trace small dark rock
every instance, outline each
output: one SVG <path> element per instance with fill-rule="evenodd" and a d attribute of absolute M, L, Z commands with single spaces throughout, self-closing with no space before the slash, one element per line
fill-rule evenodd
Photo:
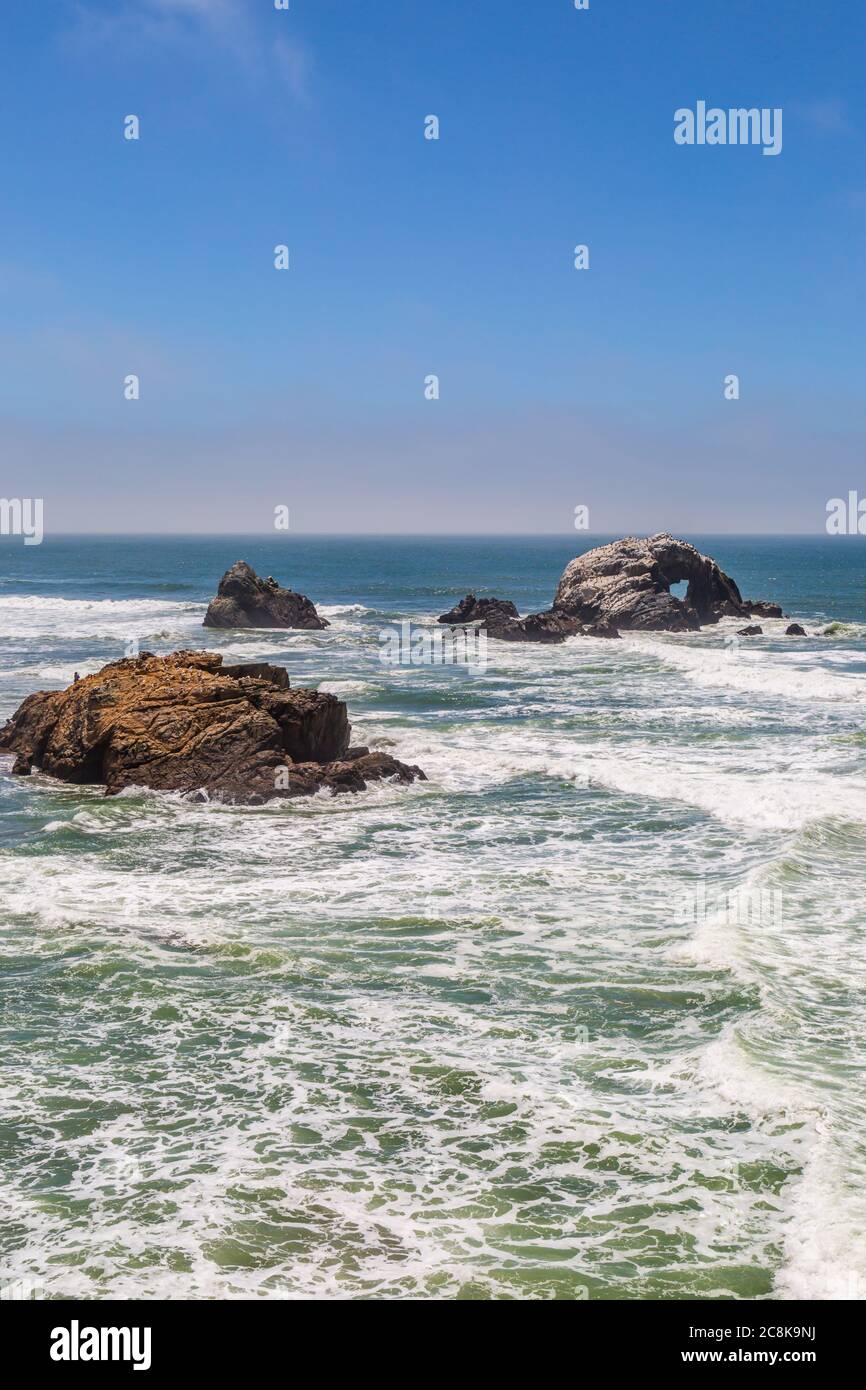
<path fill-rule="evenodd" d="M 808 635 L 801 625 L 796 623 L 792 623 L 785 629 L 785 635 L 790 636 L 800 636 L 804 637 Z"/>
<path fill-rule="evenodd" d="M 602 619 L 596 622 L 584 625 L 582 631 L 584 635 L 602 638 L 617 639 L 622 635 L 613 623 L 606 619 Z"/>
<path fill-rule="evenodd" d="M 782 618 L 784 615 L 780 605 L 765 601 L 761 601 L 745 600 L 743 606 L 745 613 L 749 616 L 769 618 Z"/>
<path fill-rule="evenodd" d="M 489 631 L 506 620 L 518 618 L 518 611 L 513 602 L 496 598 L 486 598 L 478 599 L 475 594 L 470 592 L 448 612 L 438 618 L 438 623 L 459 626 L 471 623 L 482 623 Z"/>
<path fill-rule="evenodd" d="M 762 627 L 755 625 L 750 625 L 736 632 L 738 636 L 749 637 L 758 635 L 762 635 Z"/>
<path fill-rule="evenodd" d="M 582 625 L 566 615 L 556 613 L 551 609 L 542 612 L 511 620 L 497 628 L 488 628 L 489 635 L 506 641 L 552 643 L 561 643 L 568 637 L 582 632 Z"/>

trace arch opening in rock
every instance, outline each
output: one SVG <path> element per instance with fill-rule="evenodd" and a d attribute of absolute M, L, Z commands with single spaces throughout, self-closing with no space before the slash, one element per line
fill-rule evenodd
<path fill-rule="evenodd" d="M 631 537 L 590 551 L 572 561 L 562 576 L 554 602 L 554 609 L 587 621 L 608 619 L 615 627 L 637 629 L 693 630 L 727 616 L 744 616 L 749 611 L 736 584 L 712 558 L 701 554 L 695 547 L 664 532 L 645 539 Z"/>

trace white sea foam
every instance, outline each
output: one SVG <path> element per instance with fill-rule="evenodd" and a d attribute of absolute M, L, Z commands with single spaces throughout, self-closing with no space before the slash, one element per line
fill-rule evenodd
<path fill-rule="evenodd" d="M 529 776 L 543 776 L 574 785 L 579 790 L 604 789 L 665 805 L 680 803 L 732 824 L 785 829 L 828 816 L 866 821 L 866 773 L 852 773 L 844 745 L 835 751 L 807 749 L 775 751 L 776 762 L 756 770 L 752 749 L 717 749 L 684 744 L 673 755 L 667 743 L 633 740 L 621 745 L 614 741 L 580 740 L 553 732 L 501 729 L 487 730 L 481 741 L 470 727 L 436 738 L 429 731 L 414 736 L 401 730 L 397 740 L 398 756 L 407 757 L 411 746 L 414 758 L 445 787 L 479 789 Z"/>
<path fill-rule="evenodd" d="M 827 1122 L 818 1123 L 816 1138 L 798 1181 L 792 1183 L 788 1198 L 790 1216 L 785 1229 L 785 1261 L 777 1277 L 776 1290 L 780 1298 L 798 1300 L 866 1301 L 866 1247 L 862 1238 L 866 1219 L 866 1174 L 863 1170 L 862 1155 L 852 1151 L 852 1145 L 840 1144 Z M 854 1132 L 862 1133 L 862 1115 Z"/>
<path fill-rule="evenodd" d="M 338 679 L 330 678 L 319 682 L 317 687 L 321 692 L 334 694 L 340 698 L 346 700 L 356 697 L 368 696 L 377 689 L 371 682 L 355 679 Z"/>
<path fill-rule="evenodd" d="M 744 638 L 735 651 L 714 647 L 690 645 L 669 639 L 652 639 L 626 635 L 625 639 L 628 645 L 673 667 L 692 683 L 707 688 L 721 688 L 744 693 L 796 701 L 847 701 L 858 704 L 866 703 L 866 675 L 834 669 L 847 661 L 844 654 L 834 653 L 834 668 L 829 670 L 825 655 L 797 652 L 786 653 L 748 648 Z"/>
<path fill-rule="evenodd" d="M 39 595 L 0 595 L 0 630 L 5 636 L 44 637 L 60 637 L 67 640 L 85 638 L 116 637 L 120 631 L 125 638 L 152 633 L 170 624 L 169 632 L 200 626 L 205 611 L 204 605 L 164 600 L 138 599 L 73 600 Z"/>
<path fill-rule="evenodd" d="M 225 663 L 272 660 L 279 664 L 280 656 L 301 652 L 312 651 L 325 646 L 329 639 L 323 632 L 292 631 L 282 631 L 264 634 L 261 630 L 250 630 L 248 635 L 232 629 L 229 635 L 217 635 L 218 631 L 207 629 L 203 644 L 222 655 Z"/>
<path fill-rule="evenodd" d="M 18 666 L 0 672 L 0 680 L 13 679 L 17 682 L 26 679 L 59 682 L 65 685 L 72 682 L 75 670 L 82 676 L 97 672 L 106 663 L 99 661 L 82 661 L 77 659 L 64 665 L 53 663 L 28 666 Z"/>
<path fill-rule="evenodd" d="M 665 765 L 662 761 L 636 758 L 630 763 L 619 762 L 614 756 L 594 757 L 591 753 L 586 760 L 586 772 L 603 786 L 636 796 L 647 796 L 664 803 L 675 800 L 730 823 L 787 830 L 827 816 L 866 821 L 866 776 L 841 777 L 806 769 L 788 774 L 750 774 L 737 767 L 722 773 L 684 761 L 680 767 Z"/>
<path fill-rule="evenodd" d="M 349 616 L 359 616 L 373 611 L 363 605 L 358 604 L 325 605 L 317 604 L 317 611 L 320 615 L 328 619 Z"/>

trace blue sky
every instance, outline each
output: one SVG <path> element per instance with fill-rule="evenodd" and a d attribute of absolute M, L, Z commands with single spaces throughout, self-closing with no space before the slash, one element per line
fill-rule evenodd
<path fill-rule="evenodd" d="M 0 219 L 0 494 L 45 497 L 46 527 L 56 530 L 268 531 L 275 505 L 289 505 L 295 531 L 568 532 L 576 504 L 589 506 L 592 531 L 823 531 L 826 499 L 866 485 L 863 333 L 866 220 L 863 65 L 866 7 L 851 0 L 691 0 L 591 0 L 587 12 L 561 0 L 295 0 L 286 13 L 267 0 L 127 0 L 39 5 L 3 6 L 0 81 L 3 210 Z M 711 105 L 783 108 L 783 153 L 771 159 L 754 147 L 679 147 L 673 141 L 674 111 L 703 99 Z M 573 270 L 575 244 L 590 245 L 590 271 Z M 290 246 L 291 270 L 273 270 L 275 244 Z M 141 140 L 123 140 L 123 118 L 140 116 Z M 126 374 L 140 375 L 141 400 L 123 399 Z M 439 142 L 422 138 L 427 114 L 441 119 Z M 424 377 L 440 376 L 440 400 L 424 399 Z M 727 374 L 740 376 L 740 400 L 723 398 Z"/>

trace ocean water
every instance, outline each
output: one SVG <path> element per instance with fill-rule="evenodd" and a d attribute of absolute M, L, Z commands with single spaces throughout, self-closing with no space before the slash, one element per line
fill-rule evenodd
<path fill-rule="evenodd" d="M 0 757 L 0 1165 L 0 1284 L 24 1278 L 57 1298 L 863 1298 L 866 1289 L 866 1037 L 862 1026 L 866 946 L 866 555 L 862 540 L 694 537 L 752 596 L 774 599 L 812 631 L 838 622 L 830 635 L 788 640 L 777 620 L 760 639 L 732 645 L 733 621 L 695 635 L 571 640 L 558 649 L 490 643 L 488 671 L 382 665 L 378 634 L 385 624 L 433 617 L 470 589 L 513 598 L 522 612 L 548 605 L 564 563 L 594 542 L 583 539 L 47 539 L 41 547 L 0 546 L 0 717 L 34 689 L 58 688 L 122 655 L 129 641 L 156 652 L 207 646 L 236 661 L 268 659 L 347 701 L 357 741 L 387 748 L 428 771 L 427 783 L 241 810 L 131 790 L 115 800 L 40 777 L 14 780 Z M 205 632 L 201 617 L 222 571 L 238 557 L 310 595 L 333 624 L 325 633 Z"/>

